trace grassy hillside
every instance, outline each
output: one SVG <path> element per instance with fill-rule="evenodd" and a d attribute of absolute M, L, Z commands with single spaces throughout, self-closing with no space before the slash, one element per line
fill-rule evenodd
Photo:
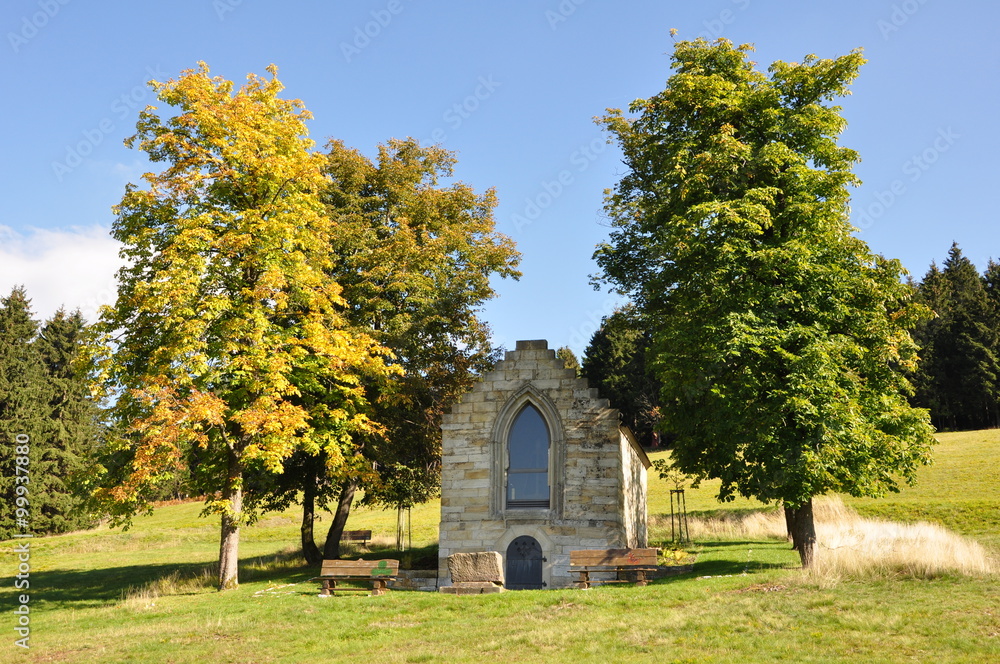
<path fill-rule="evenodd" d="M 4 661 L 57 662 L 609 662 L 752 662 L 781 660 L 801 662 L 1000 662 L 1000 592 L 996 579 L 943 575 L 930 580 L 895 578 L 824 585 L 802 575 L 784 539 L 759 536 L 705 539 L 691 546 L 699 557 L 694 572 L 643 588 L 605 587 L 592 590 L 522 591 L 478 598 L 398 591 L 379 598 L 357 595 L 319 599 L 313 571 L 299 564 L 296 553 L 298 519 L 295 511 L 269 516 L 243 533 L 240 589 L 223 593 L 213 591 L 209 569 L 218 555 L 217 521 L 199 518 L 200 504 L 165 506 L 127 532 L 105 529 L 31 541 L 31 650 L 15 647 L 14 541 L 1 544 L 0 575 L 0 658 Z M 921 471 L 920 484 L 884 501 L 849 500 L 861 512 L 907 520 L 932 519 L 1000 548 L 1000 481 L 1000 431 L 942 434 L 935 465 Z M 719 506 L 710 482 L 685 494 L 693 517 L 755 510 L 761 506 L 746 500 Z M 395 512 L 355 510 L 348 527 L 373 529 L 381 546 L 391 543 L 395 529 Z M 414 546 L 436 541 L 437 504 L 413 510 Z M 650 477 L 650 515 L 669 512 L 668 485 Z M 664 538 L 662 524 L 651 535 Z"/>
<path fill-rule="evenodd" d="M 962 534 L 971 536 L 1000 550 L 1000 429 L 983 431 L 946 433 L 937 435 L 940 444 L 934 450 L 935 462 L 919 470 L 917 484 L 913 487 L 904 487 L 899 494 L 894 494 L 883 499 L 851 499 L 846 502 L 862 514 L 894 520 L 906 521 L 925 520 L 941 524 Z"/>

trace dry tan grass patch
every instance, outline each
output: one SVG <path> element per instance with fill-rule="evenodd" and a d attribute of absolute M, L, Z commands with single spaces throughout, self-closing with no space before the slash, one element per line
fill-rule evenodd
<path fill-rule="evenodd" d="M 806 574 L 807 578 L 827 586 L 844 579 L 917 578 L 934 578 L 949 574 L 979 577 L 1000 573 L 1000 565 L 980 543 L 956 534 L 939 525 L 924 522 L 907 524 L 861 517 L 837 496 L 817 498 L 813 503 L 817 535 L 817 547 L 814 565 Z M 709 517 L 688 517 L 692 540 L 730 538 L 761 539 L 787 539 L 783 512 L 779 509 L 745 512 L 723 513 Z"/>
<path fill-rule="evenodd" d="M 785 526 L 782 513 L 773 509 L 763 511 L 735 512 L 722 511 L 710 516 L 689 516 L 687 522 L 689 537 L 695 541 L 702 539 L 736 539 L 785 538 Z M 662 530 L 670 530 L 670 515 L 657 515 L 651 519 L 651 525 Z"/>
<path fill-rule="evenodd" d="M 905 524 L 882 520 L 862 518 L 848 508 L 837 497 L 823 500 L 827 512 L 837 518 L 817 518 L 818 549 L 815 563 L 807 575 L 822 584 L 834 583 L 846 578 L 935 578 L 949 573 L 980 578 L 998 573 L 997 563 L 983 546 L 973 540 L 960 536 L 939 525 L 924 522 Z"/>

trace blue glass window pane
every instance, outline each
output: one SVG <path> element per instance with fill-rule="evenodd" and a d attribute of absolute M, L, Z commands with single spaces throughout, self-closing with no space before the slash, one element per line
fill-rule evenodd
<path fill-rule="evenodd" d="M 530 501 L 547 501 L 549 497 L 548 472 L 511 472 L 508 477 L 507 500 L 511 502 Z"/>
<path fill-rule="evenodd" d="M 547 473 L 548 463 L 549 433 L 544 419 L 536 408 L 529 404 L 520 413 L 510 431 L 509 438 L 509 470 L 524 470 L 543 471 Z"/>

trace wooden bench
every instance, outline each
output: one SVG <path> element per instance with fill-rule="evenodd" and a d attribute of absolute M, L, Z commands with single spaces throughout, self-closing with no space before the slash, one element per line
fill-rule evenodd
<path fill-rule="evenodd" d="M 639 586 L 647 585 L 646 573 L 657 570 L 657 562 L 658 548 L 643 548 L 641 549 L 624 549 L 578 550 L 570 552 L 570 572 L 579 574 L 579 587 L 585 590 L 596 584 L 613 583 L 634 583 Z M 592 579 L 590 575 L 595 572 L 602 573 L 616 572 L 616 579 Z M 621 579 L 622 574 L 630 578 Z"/>
<path fill-rule="evenodd" d="M 329 596 L 334 594 L 336 590 L 368 590 L 366 588 L 338 585 L 339 582 L 350 581 L 371 581 L 371 595 L 384 595 L 387 589 L 387 582 L 396 578 L 398 574 L 399 561 L 389 559 L 374 561 L 359 560 L 355 561 L 337 560 L 324 560 L 322 564 L 321 575 L 315 578 L 321 580 L 322 584 L 320 596 Z"/>
<path fill-rule="evenodd" d="M 341 541 L 361 541 L 365 547 L 368 543 L 372 535 L 372 530 L 351 530 L 349 531 L 343 531 L 341 537 Z"/>

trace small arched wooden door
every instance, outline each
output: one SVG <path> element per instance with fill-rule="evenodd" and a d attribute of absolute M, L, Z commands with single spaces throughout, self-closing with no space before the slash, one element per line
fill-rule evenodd
<path fill-rule="evenodd" d="M 519 536 L 513 540 L 507 548 L 506 559 L 506 587 L 513 590 L 532 589 L 542 589 L 545 585 L 542 579 L 542 564 L 544 560 L 541 547 L 537 540 L 530 536 Z"/>

